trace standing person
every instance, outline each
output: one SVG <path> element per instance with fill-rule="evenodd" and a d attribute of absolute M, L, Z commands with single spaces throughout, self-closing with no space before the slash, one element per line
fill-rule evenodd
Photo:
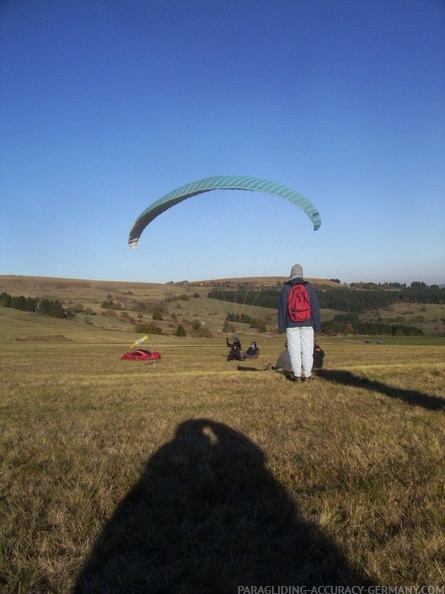
<path fill-rule="evenodd" d="M 292 367 L 294 381 L 308 380 L 312 376 L 314 340 L 314 332 L 319 332 L 321 328 L 319 302 L 313 287 L 309 282 L 305 282 L 303 278 L 303 270 L 301 264 L 295 264 L 292 268 L 288 281 L 284 285 L 280 297 L 278 307 L 278 328 L 280 333 L 286 332 L 287 346 Z"/>

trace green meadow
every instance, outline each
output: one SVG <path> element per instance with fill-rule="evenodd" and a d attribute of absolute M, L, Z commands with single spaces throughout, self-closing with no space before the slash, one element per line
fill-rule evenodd
<path fill-rule="evenodd" d="M 364 342 L 363 337 L 318 337 L 325 354 L 324 368 L 308 383 L 294 384 L 270 368 L 283 348 L 283 337 L 272 332 L 253 335 L 249 328 L 238 332 L 244 346 L 254 338 L 260 344 L 261 356 L 254 361 L 229 362 L 217 304 L 208 304 L 208 320 L 216 320 L 211 338 L 177 337 L 173 334 L 151 335 L 143 347 L 162 352 L 159 362 L 124 361 L 120 358 L 138 336 L 126 321 L 105 317 L 60 320 L 0 307 L 2 462 L 1 476 L 2 556 L 0 582 L 3 593 L 237 593 L 241 587 L 337 585 L 442 586 L 445 578 L 445 339 L 438 337 L 385 338 L 382 344 Z M 193 320 L 193 308 L 205 307 L 202 300 L 180 303 L 183 315 Z M 100 291 L 94 296 L 82 295 L 85 306 L 102 300 Z"/>

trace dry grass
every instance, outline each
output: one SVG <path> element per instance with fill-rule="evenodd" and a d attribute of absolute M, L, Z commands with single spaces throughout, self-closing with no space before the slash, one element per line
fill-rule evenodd
<path fill-rule="evenodd" d="M 260 340 L 261 356 L 252 363 L 226 363 L 227 348 L 221 338 L 201 340 L 154 337 L 163 358 L 157 364 L 119 360 L 129 344 L 128 334 L 65 326 L 59 321 L 32 327 L 25 313 L 3 313 L 0 335 L 1 359 L 3 565 L 0 579 L 4 594 L 25 593 L 236 592 L 238 585 L 344 585 L 348 584 L 441 585 L 445 580 L 445 374 L 443 345 L 380 345 L 324 338 L 325 370 L 310 384 L 293 385 L 282 375 L 265 369 L 282 348 L 283 337 L 265 336 Z M 61 334 L 70 340 L 43 339 Z"/>

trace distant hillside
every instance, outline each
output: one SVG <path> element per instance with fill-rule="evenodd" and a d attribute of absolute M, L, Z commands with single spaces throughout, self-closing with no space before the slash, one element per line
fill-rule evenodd
<path fill-rule="evenodd" d="M 222 332 L 227 318 L 236 322 L 254 321 L 253 328 L 264 328 L 269 332 L 276 332 L 276 305 L 280 288 L 287 278 L 277 277 L 229 278 L 188 282 L 151 283 L 19 276 L 0 276 L 0 293 L 40 300 L 59 300 L 71 320 L 103 327 L 120 326 L 134 332 L 141 324 L 154 325 L 163 333 L 172 335 L 180 324 L 190 332 Z M 385 325 L 390 325 L 392 333 L 401 333 L 405 326 L 420 330 L 427 335 L 443 335 L 445 331 L 445 317 L 444 292 L 423 285 L 414 289 L 389 285 L 361 284 L 343 285 L 334 280 L 309 279 L 316 287 L 322 309 L 322 319 L 325 331 L 339 333 L 372 333 L 372 328 L 380 334 Z M 249 323 L 229 325 L 235 331 L 249 330 Z"/>
<path fill-rule="evenodd" d="M 288 277 L 253 277 L 233 278 L 193 281 L 184 280 L 179 282 L 153 283 L 122 281 L 110 281 L 79 279 L 73 279 L 54 277 L 42 277 L 11 275 L 0 275 L 0 293 L 5 291 L 11 294 L 33 297 L 37 296 L 56 299 L 86 297 L 90 298 L 102 295 L 104 291 L 138 295 L 150 293 L 162 296 L 173 291 L 181 291 L 185 286 L 196 287 L 244 286 L 255 287 L 269 287 L 280 286 L 286 281 Z M 319 279 L 307 279 L 316 286 L 341 287 L 338 283 L 329 280 Z"/>

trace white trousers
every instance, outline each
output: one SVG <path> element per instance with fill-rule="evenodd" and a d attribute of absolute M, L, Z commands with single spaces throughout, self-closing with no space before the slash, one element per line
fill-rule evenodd
<path fill-rule="evenodd" d="M 295 327 L 286 329 L 287 345 L 293 372 L 295 377 L 301 377 L 303 369 L 304 377 L 309 378 L 312 372 L 313 362 L 314 336 L 314 331 L 313 327 L 309 326 L 307 327 Z"/>

